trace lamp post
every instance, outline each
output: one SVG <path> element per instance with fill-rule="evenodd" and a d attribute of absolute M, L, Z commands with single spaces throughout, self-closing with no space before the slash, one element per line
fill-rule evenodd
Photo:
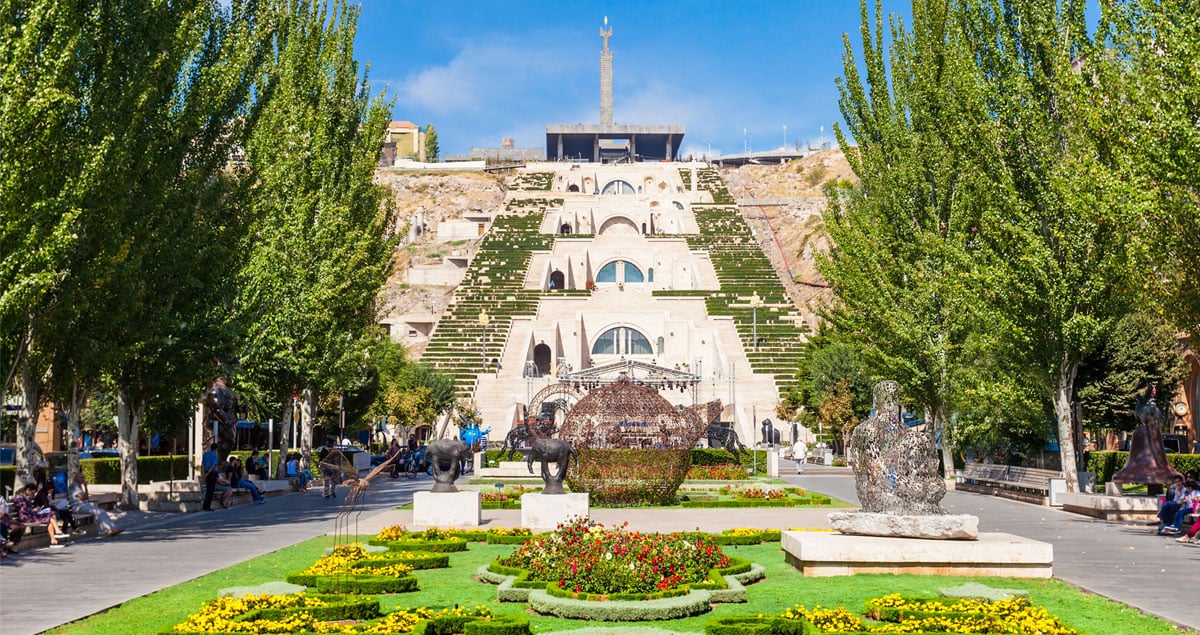
<path fill-rule="evenodd" d="M 756 291 L 750 298 L 749 303 L 753 311 L 753 348 L 756 352 L 758 349 L 757 326 L 757 309 L 765 305 L 763 301 L 757 293 Z"/>
<path fill-rule="evenodd" d="M 478 318 L 478 322 L 482 328 L 481 349 L 481 357 L 484 369 L 486 372 L 487 364 L 487 327 L 491 320 L 485 309 L 480 312 Z"/>

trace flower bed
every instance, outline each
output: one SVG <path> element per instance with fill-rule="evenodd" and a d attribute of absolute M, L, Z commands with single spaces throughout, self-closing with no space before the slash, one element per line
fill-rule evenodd
<path fill-rule="evenodd" d="M 779 616 L 745 615 L 720 616 L 709 619 L 705 627 L 705 635 L 807 635 L 815 633 L 838 633 L 859 634 L 882 633 L 918 633 L 935 634 L 946 633 L 1022 635 L 1075 635 L 1077 631 L 1067 626 L 1044 609 L 1033 605 L 1028 598 L 1014 598 L 999 600 L 928 598 L 905 598 L 897 593 L 866 601 L 865 617 L 880 623 L 871 623 L 843 608 L 824 609 L 819 606 L 811 610 L 801 605 L 796 605 Z"/>
<path fill-rule="evenodd" d="M 373 538 L 367 542 L 372 545 L 385 546 L 392 551 L 422 551 L 440 553 L 448 553 L 466 551 L 468 539 L 459 537 L 454 532 L 433 528 L 428 529 L 422 532 L 409 532 L 401 525 L 393 525 L 384 528 Z"/>
<path fill-rule="evenodd" d="M 496 617 L 485 607 L 432 609 L 423 607 L 412 609 L 398 609 L 381 617 L 379 600 L 372 598 L 301 594 L 262 595 L 239 598 L 219 598 L 206 604 L 201 610 L 162 635 L 174 635 L 180 633 L 199 633 L 218 635 L 237 633 L 287 634 L 332 633 L 364 634 L 387 633 L 421 633 L 427 635 L 525 635 L 531 632 L 527 619 L 519 616 Z"/>
<path fill-rule="evenodd" d="M 515 485 L 488 491 L 481 491 L 481 502 L 483 509 L 521 509 L 520 499 L 523 494 L 540 492 L 542 488 Z"/>
<path fill-rule="evenodd" d="M 609 530 L 581 519 L 562 525 L 553 534 L 533 537 L 512 554 L 478 570 L 481 580 L 498 584 L 497 597 L 502 601 L 528 601 L 534 610 L 567 618 L 618 621 L 671 619 L 707 611 L 712 602 L 746 602 L 744 583 L 762 579 L 762 567 L 726 556 L 707 533 L 652 534 L 625 531 L 623 526 Z"/>
<path fill-rule="evenodd" d="M 426 558 L 416 553 L 399 556 L 391 553 L 383 554 L 368 554 L 359 543 L 337 546 L 331 553 L 322 557 L 309 567 L 285 577 L 289 583 L 302 585 L 324 593 L 344 593 L 367 594 L 408 592 L 418 590 L 417 579 L 410 574 L 419 562 L 424 569 L 434 565 L 447 566 L 449 562 L 430 562 L 438 557 Z"/>
<path fill-rule="evenodd" d="M 687 508 L 730 508 L 753 507 L 793 507 L 829 505 L 833 502 L 830 497 L 793 487 L 784 488 L 732 487 L 723 487 L 716 491 L 721 496 L 690 495 L 680 502 L 680 506 Z"/>
<path fill-rule="evenodd" d="M 530 571 L 529 579 L 556 583 L 563 589 L 578 593 L 602 594 L 625 593 L 644 594 L 664 591 L 707 581 L 711 570 L 729 566 L 729 560 L 717 545 L 694 535 L 645 533 L 625 531 L 623 527 L 608 530 L 602 525 L 590 525 L 586 519 L 577 519 L 561 526 L 552 534 L 530 540 L 511 555 L 498 561 L 499 565 Z"/>
<path fill-rule="evenodd" d="M 739 464 L 698 465 L 693 463 L 688 471 L 686 480 L 714 480 L 718 481 L 739 480 L 748 480 L 750 476 L 745 468 Z"/>

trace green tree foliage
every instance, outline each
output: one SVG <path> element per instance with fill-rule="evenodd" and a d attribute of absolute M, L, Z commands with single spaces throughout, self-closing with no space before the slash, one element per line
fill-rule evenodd
<path fill-rule="evenodd" d="M 837 296 L 837 308 L 827 315 L 841 333 L 860 342 L 871 368 L 881 377 L 898 379 L 905 387 L 907 397 L 928 414 L 935 429 L 945 429 L 952 404 L 954 376 L 965 363 L 962 346 L 972 330 L 972 280 L 975 258 L 970 254 L 980 216 L 973 197 L 982 184 L 964 166 L 960 133 L 951 122 L 971 117 L 971 57 L 955 27 L 950 5 L 940 1 L 914 1 L 912 30 L 892 18 L 889 48 L 885 43 L 880 4 L 871 20 L 864 0 L 862 5 L 861 66 L 846 35 L 843 77 L 839 80 L 840 106 L 848 128 L 834 128 L 860 185 L 831 188 L 825 223 L 834 245 L 818 265 Z M 853 147 L 847 133 L 858 143 Z"/>
<path fill-rule="evenodd" d="M 1085 358 L 1080 366 L 1078 396 L 1082 409 L 1084 426 L 1095 431 L 1102 429 L 1131 430 L 1139 424 L 1130 412 L 1147 385 L 1156 385 L 1158 405 L 1163 412 L 1168 410 L 1171 389 L 1186 376 L 1186 366 L 1179 354 L 1178 341 L 1174 328 L 1149 311 L 1139 311 L 1121 319 L 1100 347 Z"/>
<path fill-rule="evenodd" d="M 1053 407 L 1064 473 L 1070 490 L 1076 492 L 1076 448 L 1072 412 L 1076 375 L 1081 361 L 1098 347 L 1117 321 L 1131 310 L 1143 235 L 1138 231 L 1150 208 L 1144 179 L 1115 153 L 1127 131 L 1108 126 L 1110 113 L 1118 106 L 1098 97 L 1093 81 L 1097 71 L 1113 62 L 1107 51 L 1088 37 L 1081 2 L 1046 3 L 1035 0 L 965 3 L 956 11 L 978 66 L 970 72 L 978 86 L 979 104 L 971 111 L 967 150 L 972 154 L 968 170 L 985 178 L 989 186 L 980 191 L 981 238 L 995 257 L 989 262 L 986 300 L 1007 355 L 1034 380 Z"/>
<path fill-rule="evenodd" d="M 358 12 L 346 2 L 294 1 L 285 4 L 276 17 L 279 27 L 263 81 L 270 99 L 246 145 L 247 162 L 255 183 L 249 197 L 254 219 L 248 264 L 238 272 L 239 308 L 248 325 L 241 358 L 247 380 L 257 385 L 260 394 L 277 396 L 290 413 L 291 396 L 295 390 L 337 392 L 348 387 L 366 362 L 376 316 L 376 294 L 388 275 L 395 242 L 386 192 L 372 181 L 390 110 L 388 102 L 369 96 L 366 78 L 352 54 Z"/>
<path fill-rule="evenodd" d="M 440 150 L 437 132 L 432 124 L 425 125 L 425 161 L 430 162 L 438 162 L 440 157 Z"/>
<path fill-rule="evenodd" d="M 455 394 L 453 379 L 426 364 L 415 363 L 406 359 L 404 348 L 385 339 L 380 344 L 374 357 L 378 374 L 376 396 L 370 411 L 376 416 L 387 417 L 391 425 L 410 427 L 423 422 L 429 423 L 454 404 Z"/>
<path fill-rule="evenodd" d="M 237 233 L 238 217 L 222 214 L 221 202 L 230 193 L 223 171 L 232 141 L 247 120 L 245 106 L 261 49 L 255 13 L 240 1 L 223 8 L 205 0 L 175 2 L 149 1 L 124 3 L 7 3 L 4 14 L 11 32 L 22 34 L 4 60 L 6 85 L 38 93 L 44 102 L 30 112 L 58 123 L 50 132 L 72 147 L 50 153 L 37 164 L 6 152 L 20 176 L 5 194 L 6 205 L 20 210 L 10 218 L 26 219 L 26 240 L 47 240 L 49 261 L 13 268 L 26 314 L 15 321 L 5 312 L 5 342 L 17 341 L 12 359 L 21 359 L 27 404 L 36 407 L 49 388 L 69 397 L 77 412 L 80 395 L 104 368 L 118 385 L 123 478 L 126 503 L 134 503 L 136 431 L 147 400 L 182 394 L 196 377 L 187 353 L 199 346 L 192 337 L 216 315 L 205 302 L 227 255 L 236 252 L 227 238 Z M 30 138 L 19 105 L 8 108 L 18 138 Z M 31 166 L 48 173 L 32 188 L 28 187 Z M 70 250 L 56 251 L 64 234 L 69 231 Z M 36 70 L 27 75 L 21 64 L 32 61 Z"/>
<path fill-rule="evenodd" d="M 1155 199 L 1155 213 L 1146 225 L 1161 252 L 1142 280 L 1147 291 L 1156 293 L 1163 301 L 1169 318 L 1194 336 L 1200 333 L 1200 212 L 1200 101 L 1200 20 L 1195 19 L 1197 5 L 1192 0 L 1113 0 L 1101 3 L 1105 18 L 1098 38 L 1110 48 L 1110 54 L 1127 63 L 1098 65 L 1094 74 L 1108 104 L 1129 106 L 1110 109 L 1106 116 L 1109 126 L 1130 132 L 1123 138 L 1132 168 L 1146 173 Z"/>

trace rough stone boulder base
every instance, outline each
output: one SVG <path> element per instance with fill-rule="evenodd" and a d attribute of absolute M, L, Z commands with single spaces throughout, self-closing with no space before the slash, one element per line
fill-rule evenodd
<path fill-rule="evenodd" d="M 836 531 L 846 534 L 873 536 L 914 538 L 944 540 L 977 540 L 979 533 L 979 518 L 971 515 L 901 515 L 861 512 L 836 512 L 829 515 L 832 528 Z"/>

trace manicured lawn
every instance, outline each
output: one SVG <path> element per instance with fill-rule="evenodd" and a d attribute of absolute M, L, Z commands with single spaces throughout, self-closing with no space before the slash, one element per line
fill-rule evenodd
<path fill-rule="evenodd" d="M 1180 632 L 1165 622 L 1099 597 L 1086 594 L 1058 581 L 997 578 L 951 578 L 932 576 L 867 575 L 831 578 L 805 578 L 785 563 L 777 543 L 752 546 L 724 546 L 725 552 L 766 566 L 767 579 L 748 587 L 750 601 L 746 604 L 721 604 L 708 614 L 672 621 L 643 624 L 666 630 L 701 633 L 709 616 L 729 614 L 778 614 L 794 604 L 829 607 L 844 606 L 858 614 L 867 599 L 891 593 L 922 596 L 935 595 L 939 589 L 973 580 L 993 587 L 1029 589 L 1032 600 L 1084 634 L 1154 635 Z M 76 623 L 55 629 L 50 633 L 92 633 L 108 635 L 140 635 L 169 629 L 216 595 L 220 588 L 282 580 L 287 573 L 310 565 L 333 540 L 327 537 L 319 537 L 149 595 Z M 485 605 L 498 614 L 528 613 L 527 605 L 496 602 L 494 586 L 472 580 L 475 568 L 512 551 L 515 547 L 471 543 L 467 552 L 451 554 L 450 569 L 416 571 L 422 590 L 412 593 L 380 596 L 385 612 L 395 607 Z M 531 615 L 534 632 L 577 629 L 589 626 L 617 626 Z"/>

